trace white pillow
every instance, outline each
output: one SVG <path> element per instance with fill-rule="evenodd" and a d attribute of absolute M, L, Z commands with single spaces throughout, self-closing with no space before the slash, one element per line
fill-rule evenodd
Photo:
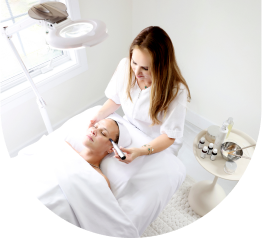
<path fill-rule="evenodd" d="M 82 145 L 82 140 L 85 135 L 86 130 L 89 122 L 91 118 L 102 106 L 96 106 L 85 111 L 75 116 L 70 119 L 65 123 L 57 130 L 52 133 L 57 133 L 64 139 L 71 144 L 74 149 L 79 152 L 85 148 L 83 144 Z M 114 152 L 105 156 L 100 165 L 100 168 L 104 175 L 109 179 L 111 188 L 114 194 L 123 189 L 126 183 L 137 169 L 136 167 L 132 169 L 133 165 L 129 166 L 130 170 L 126 171 L 127 168 L 123 170 L 122 167 L 127 165 L 124 163 L 117 160 L 114 156 Z M 131 125 L 131 129 L 139 130 L 134 127 L 117 113 L 112 114 L 107 117 L 116 120 L 118 124 L 120 129 L 118 146 L 127 147 L 132 143 L 132 140 L 129 132 L 130 128 L 127 129 L 126 126 L 130 127 Z M 134 165 L 137 163 L 131 163 Z"/>

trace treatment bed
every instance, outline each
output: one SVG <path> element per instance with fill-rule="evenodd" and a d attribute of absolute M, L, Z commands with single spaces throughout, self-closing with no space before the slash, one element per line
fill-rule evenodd
<path fill-rule="evenodd" d="M 179 159 L 168 149 L 158 153 L 139 157 L 129 164 L 121 163 L 114 157 L 114 153 L 107 155 L 101 163 L 100 167 L 105 176 L 110 180 L 111 191 L 105 179 L 87 163 L 74 150 L 80 151 L 84 148 L 81 142 L 91 116 L 102 106 L 95 106 L 70 119 L 55 131 L 47 136 L 43 136 L 39 141 L 21 150 L 16 157 L 11 159 L 19 167 L 20 177 L 38 199 L 48 208 L 62 218 L 75 225 L 89 231 L 104 235 L 118 237 L 140 237 L 144 231 L 157 217 L 183 182 L 186 175 L 185 167 Z M 144 144 L 149 143 L 152 139 L 147 136 L 115 112 L 111 117 L 125 126 L 131 136 L 127 147 L 140 147 Z M 72 149 L 65 141 L 70 142 Z"/>

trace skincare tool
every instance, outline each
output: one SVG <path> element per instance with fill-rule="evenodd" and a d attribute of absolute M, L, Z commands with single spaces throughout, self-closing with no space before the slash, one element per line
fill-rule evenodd
<path fill-rule="evenodd" d="M 213 125 L 211 126 L 209 126 L 205 135 L 206 140 L 211 143 L 214 143 L 219 132 L 219 128 L 220 130 L 219 126 Z"/>
<path fill-rule="evenodd" d="M 211 156 L 210 157 L 210 158 L 213 162 L 216 158 L 217 154 L 217 149 L 214 149 L 212 152 Z"/>
<path fill-rule="evenodd" d="M 236 157 L 246 158 L 244 159 L 249 159 L 250 161 L 251 158 L 247 156 L 238 156 Z"/>
<path fill-rule="evenodd" d="M 114 148 L 117 152 L 117 153 L 122 160 L 125 160 L 126 158 L 126 157 L 122 151 L 120 149 L 116 143 L 110 138 L 111 139 L 109 139 L 112 144 Z"/>
<path fill-rule="evenodd" d="M 245 149 L 251 147 L 256 146 L 256 144 L 248 146 L 247 146 L 240 149 L 234 150 L 230 150 L 228 153 L 228 154 L 235 155 L 235 152 Z M 229 149 L 229 148 L 228 147 L 228 149 Z"/>
<path fill-rule="evenodd" d="M 220 151 L 223 158 L 228 161 L 234 161 L 240 159 L 243 154 L 243 152 L 240 146 L 237 144 L 233 142 L 224 142 L 221 146 Z M 237 150 L 236 153 L 237 154 L 232 155 L 227 152 L 233 149 L 233 150 Z M 229 148 L 231 149 L 228 149 Z M 241 150 L 238 150 L 239 149 Z"/>
<path fill-rule="evenodd" d="M 225 120 L 222 125 L 217 136 L 216 137 L 215 143 L 214 144 L 214 148 L 220 149 L 223 142 L 224 142 L 224 138 L 225 139 L 228 132 L 228 124 Z"/>
<path fill-rule="evenodd" d="M 233 119 L 232 117 L 229 117 L 227 121 L 228 125 L 229 123 L 228 128 L 228 132 L 226 137 L 227 139 L 229 135 L 234 124 Z"/>
<path fill-rule="evenodd" d="M 233 161 L 226 161 L 224 168 L 224 170 L 226 173 L 231 175 L 232 174 L 236 171 L 237 167 L 237 164 Z"/>
<path fill-rule="evenodd" d="M 210 155 L 212 154 L 213 148 L 213 143 L 211 143 L 208 145 L 208 149 L 207 154 Z"/>
<path fill-rule="evenodd" d="M 203 137 L 202 137 L 199 142 L 198 147 L 200 149 L 202 149 L 204 146 L 205 142 L 205 138 Z"/>
<path fill-rule="evenodd" d="M 207 146 L 204 146 L 201 153 L 201 158 L 205 159 L 204 158 L 206 157 L 207 151 Z"/>

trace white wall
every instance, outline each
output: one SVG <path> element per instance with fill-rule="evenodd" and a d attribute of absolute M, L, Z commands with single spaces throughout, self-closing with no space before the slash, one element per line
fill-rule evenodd
<path fill-rule="evenodd" d="M 106 22 L 109 32 L 109 39 L 93 48 L 86 49 L 89 67 L 88 71 L 56 87 L 42 95 L 48 105 L 48 111 L 53 125 L 57 125 L 66 119 L 71 117 L 99 99 L 104 95 L 105 88 L 121 58 L 127 56 L 129 46 L 133 38 L 144 28 L 151 25 L 157 25 L 163 28 L 170 36 L 175 47 L 177 60 L 182 72 L 188 83 L 192 94 L 192 100 L 189 104 L 189 111 L 198 115 L 215 124 L 220 124 L 231 115 L 235 120 L 235 128 L 242 130 L 257 140 L 260 123 L 261 102 L 260 67 L 260 0 L 251 1 L 235 0 L 186 0 L 103 0 L 79 0 L 82 18 L 96 18 Z M 22 147 L 32 140 L 37 138 L 46 130 L 34 98 L 16 108 L 1 115 L 3 131 L 7 147 L 10 153 Z"/>
<path fill-rule="evenodd" d="M 131 12 L 132 6 L 131 1 L 113 0 L 79 0 L 82 19 L 87 18 L 99 19 L 105 22 L 108 29 L 109 37 L 102 43 L 92 48 L 86 49 L 88 64 L 89 69 L 82 74 L 75 77 L 45 93 L 41 93 L 48 106 L 47 109 L 52 125 L 56 125 L 85 109 L 89 105 L 104 97 L 104 91 L 119 62 L 122 58 L 127 56 L 131 38 Z M 11 154 L 18 149 L 26 145 L 34 139 L 38 139 L 45 131 L 45 127 L 38 109 L 35 99 L 32 99 L 16 108 L 1 115 L 3 132 L 8 150 Z"/>
<path fill-rule="evenodd" d="M 261 81 L 260 68 L 261 62 L 260 55 L 261 51 L 260 0 L 255 0 L 251 1 L 245 0 L 217 0 L 213 1 L 207 0 L 142 0 L 133 0 L 132 25 L 132 37 L 134 37 L 144 28 L 151 25 L 159 26 L 165 30 L 171 38 L 176 52 L 177 61 L 188 84 L 191 91 L 192 100 L 188 106 L 189 110 L 214 123 L 219 125 L 230 116 L 234 117 L 235 123 L 234 127 L 243 131 L 257 141 L 260 126 L 261 104 Z"/>

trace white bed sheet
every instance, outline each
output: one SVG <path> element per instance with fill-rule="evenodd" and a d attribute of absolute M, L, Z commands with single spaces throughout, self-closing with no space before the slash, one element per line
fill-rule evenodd
<path fill-rule="evenodd" d="M 167 149 L 165 151 L 147 156 L 141 156 L 128 165 L 120 162 L 112 156 L 108 155 L 101 164 L 101 169 L 105 175 L 109 178 L 115 177 L 115 173 L 117 173 L 117 177 L 120 182 L 118 187 L 112 187 L 112 191 L 117 199 L 121 207 L 131 220 L 138 230 L 140 235 L 142 235 L 147 226 L 151 224 L 165 207 L 171 198 L 183 182 L 186 176 L 186 171 L 184 166 L 180 160 L 173 154 L 173 151 Z M 145 144 L 150 142 L 152 139 L 126 121 L 124 124 L 129 131 L 133 142 L 127 147 L 140 147 Z"/>
<path fill-rule="evenodd" d="M 128 218 L 138 231 L 140 236 L 150 223 L 154 221 L 167 204 L 173 195 L 184 181 L 186 174 L 185 168 L 181 161 L 173 154 L 171 150 L 167 150 L 148 156 L 141 156 L 128 165 L 120 162 L 115 158 L 113 154 L 107 155 L 101 164 L 101 169 L 108 178 L 110 182 L 113 193 L 119 205 Z M 56 138 L 57 140 L 66 139 L 76 150 L 81 151 L 83 147 L 81 144 L 82 137 L 84 134 L 89 118 L 101 107 L 99 106 L 88 110 L 68 120 L 65 124 L 46 138 Z M 115 113 L 115 117 L 127 127 L 133 141 L 129 147 L 139 147 L 153 140 L 147 136 L 124 119 Z M 54 179 L 49 179 L 49 185 L 47 182 L 45 190 L 39 198 L 46 203 L 48 200 L 47 191 L 50 192 L 53 185 L 54 191 L 58 191 L 58 186 Z M 20 152 L 20 156 L 29 156 L 39 149 L 40 141 L 24 149 Z M 57 196 L 57 201 L 53 201 L 53 205 L 60 202 L 66 203 L 61 194 Z M 77 225 L 74 218 L 70 215 L 70 222 Z M 54 210 L 57 209 L 58 206 L 54 206 Z M 62 214 L 63 210 L 58 212 Z"/>
<path fill-rule="evenodd" d="M 19 171 L 17 175 L 22 179 L 27 189 L 31 189 L 32 193 L 48 208 L 56 214 L 67 221 L 81 228 L 98 234 L 116 237 L 127 237 L 132 238 L 139 237 L 137 229 L 119 205 L 111 191 L 104 177 L 100 174 L 90 165 L 63 140 L 59 140 L 56 136 L 51 135 L 47 137 L 43 136 L 39 142 L 34 146 L 34 150 L 27 149 L 20 152 L 20 155 L 13 160 L 19 165 Z"/>

